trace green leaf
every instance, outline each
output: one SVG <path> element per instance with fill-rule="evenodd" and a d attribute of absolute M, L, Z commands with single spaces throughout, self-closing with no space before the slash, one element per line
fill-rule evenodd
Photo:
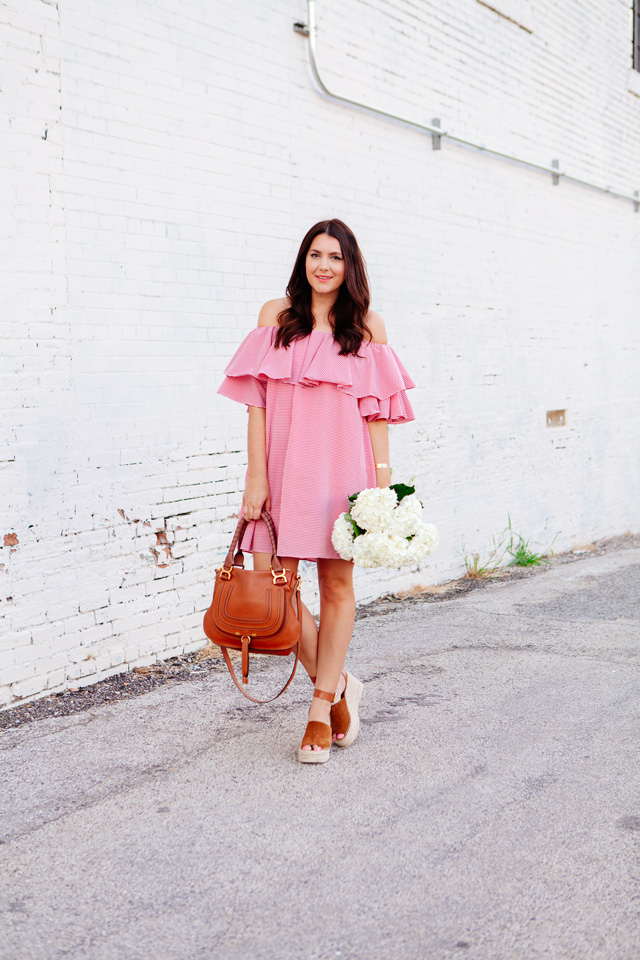
<path fill-rule="evenodd" d="M 359 494 L 360 491 L 358 492 L 348 496 L 349 501 L 353 504 L 357 498 Z"/>
<path fill-rule="evenodd" d="M 399 502 L 405 497 L 411 495 L 415 493 L 415 486 L 409 485 L 402 483 L 391 484 L 390 488 L 396 492 L 398 501 Z"/>
<path fill-rule="evenodd" d="M 365 530 L 359 527 L 358 525 L 353 519 L 349 513 L 345 513 L 345 519 L 352 525 L 354 532 L 354 537 L 360 536 L 365 534 Z"/>

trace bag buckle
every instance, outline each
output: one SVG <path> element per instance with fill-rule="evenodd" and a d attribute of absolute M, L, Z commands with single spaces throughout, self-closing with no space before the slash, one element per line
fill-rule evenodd
<path fill-rule="evenodd" d="M 220 572 L 220 579 L 228 582 L 231 578 L 232 570 L 227 568 L 223 566 Z"/>
<path fill-rule="evenodd" d="M 286 575 L 287 571 L 284 567 L 281 573 L 276 573 L 273 569 L 273 567 L 270 567 L 274 585 L 279 584 L 287 584 L 287 579 Z"/>

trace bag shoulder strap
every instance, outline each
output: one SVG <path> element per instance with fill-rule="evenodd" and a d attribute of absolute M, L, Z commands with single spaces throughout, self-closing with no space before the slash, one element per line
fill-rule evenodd
<path fill-rule="evenodd" d="M 301 645 L 301 639 L 296 645 L 296 656 L 292 671 L 290 676 L 280 692 L 273 697 L 264 700 L 253 697 L 245 691 L 238 680 L 233 667 L 230 656 L 226 647 L 221 647 L 222 653 L 232 678 L 234 682 L 242 694 L 248 699 L 255 703 L 262 704 L 270 703 L 279 697 L 287 689 L 294 677 L 299 660 Z"/>
<path fill-rule="evenodd" d="M 301 648 L 301 636 L 296 646 L 296 657 L 290 676 L 280 692 L 273 697 L 263 700 L 253 697 L 245 691 L 236 676 L 228 651 L 225 646 L 221 646 L 222 653 L 232 678 L 235 684 L 243 695 L 252 702 L 260 704 L 270 703 L 276 699 L 287 689 L 294 677 L 299 660 Z M 234 558 L 235 549 L 242 543 L 242 538 L 249 521 L 241 517 L 236 528 L 228 553 L 223 566 L 230 571 L 236 560 L 243 566 L 243 558 L 241 548 L 238 553 Z M 277 553 L 275 526 L 269 513 L 264 508 L 261 512 L 261 519 L 265 522 L 270 538 L 272 549 L 271 567 L 274 573 L 284 573 L 282 563 Z M 298 602 L 297 617 L 301 627 L 302 619 L 300 608 L 300 598 L 298 592 Z M 243 649 L 243 674 L 245 657 L 247 657 L 247 672 L 248 670 L 248 649 Z"/>

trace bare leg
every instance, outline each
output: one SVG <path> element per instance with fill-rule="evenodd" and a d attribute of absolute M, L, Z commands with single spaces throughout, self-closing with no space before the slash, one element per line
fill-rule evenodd
<path fill-rule="evenodd" d="M 355 614 L 355 598 L 353 586 L 353 563 L 338 559 L 318 559 L 317 564 L 320 593 L 320 625 L 317 643 L 317 663 L 316 686 L 320 690 L 341 692 L 346 683 L 342 671 L 353 630 Z M 313 697 L 309 712 L 309 719 L 330 724 L 330 702 Z M 321 749 L 316 744 L 312 749 Z"/>
<path fill-rule="evenodd" d="M 302 641 L 300 659 L 305 669 L 311 678 L 315 678 L 317 674 L 318 631 L 316 621 L 303 602 L 302 607 Z M 268 570 L 270 566 L 271 554 L 255 552 L 253 556 L 254 570 Z M 297 573 L 299 560 L 295 558 L 281 558 L 283 565 L 288 571 L 292 569 Z"/>

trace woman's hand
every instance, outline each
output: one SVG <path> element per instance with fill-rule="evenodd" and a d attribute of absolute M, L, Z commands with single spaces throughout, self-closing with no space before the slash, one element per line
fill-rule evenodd
<path fill-rule="evenodd" d="M 254 477 L 248 475 L 242 501 L 243 515 L 247 520 L 259 520 L 263 506 L 269 513 L 271 505 L 269 486 L 266 477 Z"/>

